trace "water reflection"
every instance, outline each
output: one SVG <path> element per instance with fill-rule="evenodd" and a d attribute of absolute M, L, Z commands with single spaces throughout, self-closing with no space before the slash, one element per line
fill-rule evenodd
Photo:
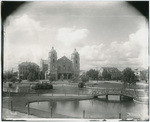
<path fill-rule="evenodd" d="M 145 113 L 144 114 L 148 115 L 148 105 L 145 105 L 132 102 L 134 101 L 122 102 L 110 102 L 102 101 L 94 99 L 93 100 L 89 100 L 73 101 L 59 101 L 55 102 L 50 101 L 46 102 L 39 102 L 39 104 L 35 103 L 31 103 L 30 106 L 32 108 L 34 108 L 42 110 L 49 112 L 50 112 L 50 108 L 52 105 L 53 109 L 53 113 L 54 111 L 55 113 L 69 116 L 73 117 L 77 117 L 82 118 L 83 116 L 83 112 L 85 109 L 85 117 L 88 118 L 99 118 L 104 119 L 102 118 L 109 119 L 115 119 L 119 118 L 119 113 L 121 113 L 122 118 L 127 116 L 128 113 L 131 113 L 135 115 L 143 115 L 143 108 Z"/>

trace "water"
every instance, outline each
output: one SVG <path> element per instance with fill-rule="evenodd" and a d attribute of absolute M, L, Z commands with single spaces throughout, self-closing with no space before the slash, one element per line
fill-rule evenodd
<path fill-rule="evenodd" d="M 146 104 L 137 103 L 133 101 L 124 102 L 120 102 L 108 101 L 109 102 L 99 100 L 97 99 L 94 99 L 90 100 L 72 101 L 59 101 L 53 102 L 49 101 L 45 102 L 38 102 L 30 103 L 30 107 L 44 111 L 51 112 L 51 105 L 53 108 L 53 113 L 61 114 L 62 115 L 66 115 L 72 117 L 82 118 L 83 116 L 83 110 L 85 110 L 85 117 L 88 118 L 111 119 L 118 119 L 119 117 L 119 113 L 121 113 L 122 120 L 124 118 L 130 117 L 128 118 L 139 118 L 143 120 L 144 118 L 145 120 L 148 115 L 148 105 Z"/>

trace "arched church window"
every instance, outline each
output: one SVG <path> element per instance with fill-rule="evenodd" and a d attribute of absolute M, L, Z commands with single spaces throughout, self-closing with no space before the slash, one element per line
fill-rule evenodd
<path fill-rule="evenodd" d="M 77 65 L 77 61 L 76 59 L 76 63 Z"/>
<path fill-rule="evenodd" d="M 53 56 L 54 57 L 55 57 L 54 53 Z"/>
<path fill-rule="evenodd" d="M 53 60 L 53 64 L 55 62 L 54 58 Z"/>
<path fill-rule="evenodd" d="M 53 69 L 55 69 L 55 66 L 53 66 Z"/>

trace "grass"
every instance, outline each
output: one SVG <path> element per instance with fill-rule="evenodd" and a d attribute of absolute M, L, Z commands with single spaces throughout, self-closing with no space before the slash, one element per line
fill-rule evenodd
<path fill-rule="evenodd" d="M 86 88 L 78 88 L 78 83 L 69 83 L 66 81 L 56 81 L 58 82 L 53 82 L 53 85 L 54 89 L 52 90 L 32 90 L 30 86 L 31 84 L 33 85 L 37 83 L 38 82 L 31 82 L 17 83 L 13 84 L 13 87 L 11 88 L 10 89 L 6 83 L 3 84 L 3 90 L 11 89 L 9 90 L 14 91 L 15 91 L 18 86 L 19 92 L 31 92 L 35 93 L 33 92 L 48 93 L 53 93 L 51 92 L 58 94 L 70 94 L 68 93 L 73 94 L 79 94 L 83 93 L 85 94 L 89 92 L 90 91 Z M 123 88 L 123 84 L 119 81 L 118 82 L 114 81 L 101 81 L 97 82 L 88 82 L 87 81 L 86 86 L 90 87 L 94 87 L 108 89 L 110 88 L 119 89 Z M 132 89 L 141 89 L 148 90 L 148 85 L 143 85 L 135 84 L 137 85 L 132 85 L 127 87 L 127 88 Z"/>

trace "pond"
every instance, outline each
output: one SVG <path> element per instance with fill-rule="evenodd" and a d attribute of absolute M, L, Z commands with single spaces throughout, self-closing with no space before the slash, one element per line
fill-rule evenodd
<path fill-rule="evenodd" d="M 112 101 L 102 101 L 98 99 L 93 99 L 91 100 L 70 101 L 55 101 L 40 102 L 36 102 L 30 103 L 30 107 L 36 109 L 44 111 L 51 112 L 51 105 L 52 107 L 52 113 L 57 113 L 57 114 L 69 116 L 73 118 L 83 118 L 83 111 L 85 111 L 85 118 L 105 119 L 118 119 L 119 117 L 119 113 L 121 113 L 121 117 L 122 119 L 128 117 L 132 118 L 136 118 L 145 119 L 148 115 L 148 105 L 146 104 L 137 103 L 133 101 L 120 102 Z"/>

